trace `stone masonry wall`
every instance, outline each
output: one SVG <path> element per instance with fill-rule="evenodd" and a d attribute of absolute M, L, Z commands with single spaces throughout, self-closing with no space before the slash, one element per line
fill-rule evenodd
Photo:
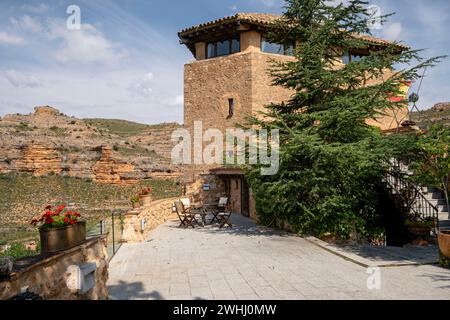
<path fill-rule="evenodd" d="M 106 241 L 105 237 L 99 237 L 87 240 L 84 244 L 74 248 L 37 261 L 25 267 L 19 265 L 25 263 L 21 260 L 14 262 L 20 266 L 18 270 L 13 272 L 8 279 L 0 280 L 0 300 L 4 300 L 9 299 L 21 293 L 22 287 L 29 287 L 29 291 L 37 294 L 47 300 L 91 300 L 108 299 L 108 291 L 106 285 L 108 278 L 108 266 L 106 246 Z M 85 294 L 80 294 L 75 291 L 71 290 L 67 287 L 68 267 L 72 265 L 81 265 L 90 262 L 95 262 L 97 266 L 95 273 L 95 286 Z"/>
<path fill-rule="evenodd" d="M 145 240 L 150 232 L 157 227 L 170 219 L 176 219 L 176 214 L 172 213 L 172 204 L 180 198 L 170 198 L 154 201 L 152 201 L 149 205 L 135 209 L 127 213 L 124 218 L 124 227 L 122 239 L 127 242 L 141 242 Z M 141 223 L 142 219 L 145 219 L 145 229 L 141 231 Z"/>

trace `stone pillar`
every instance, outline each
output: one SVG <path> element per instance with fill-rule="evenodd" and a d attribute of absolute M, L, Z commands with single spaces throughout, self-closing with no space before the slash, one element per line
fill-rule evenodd
<path fill-rule="evenodd" d="M 196 54 L 196 59 L 198 60 L 202 60 L 206 59 L 206 43 L 204 42 L 199 42 L 195 44 Z"/>
<path fill-rule="evenodd" d="M 140 242 L 144 240 L 143 234 L 141 230 L 141 209 L 137 208 L 125 214 L 123 224 L 123 231 L 122 240 L 126 242 Z"/>
<path fill-rule="evenodd" d="M 261 50 L 261 34 L 256 31 L 248 31 L 242 33 L 240 38 L 241 50 L 242 52 L 247 51 L 260 52 Z"/>

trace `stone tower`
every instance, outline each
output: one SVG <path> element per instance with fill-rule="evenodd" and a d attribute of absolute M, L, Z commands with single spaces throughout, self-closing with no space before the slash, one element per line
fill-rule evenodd
<path fill-rule="evenodd" d="M 265 38 L 266 34 L 273 29 L 273 24 L 281 17 L 277 15 L 258 13 L 238 13 L 232 16 L 205 23 L 182 30 L 179 34 L 180 42 L 188 47 L 196 60 L 186 64 L 184 72 L 184 127 L 192 131 L 195 121 L 202 121 L 203 129 L 216 128 L 223 131 L 228 128 L 234 128 L 236 124 L 242 123 L 246 116 L 257 113 L 270 103 L 277 103 L 288 100 L 294 92 L 281 87 L 272 85 L 272 79 L 268 72 L 272 61 L 287 61 L 291 60 L 295 43 L 283 45 L 268 42 Z M 367 50 L 359 50 L 342 57 L 343 64 L 369 54 L 369 50 L 378 50 L 392 44 L 384 40 L 366 36 L 360 36 L 367 44 Z M 380 117 L 380 121 L 370 123 L 384 130 L 392 129 L 396 124 L 391 117 Z M 399 51 L 408 48 L 398 44 Z M 407 108 L 401 112 L 401 116 L 406 116 Z"/>

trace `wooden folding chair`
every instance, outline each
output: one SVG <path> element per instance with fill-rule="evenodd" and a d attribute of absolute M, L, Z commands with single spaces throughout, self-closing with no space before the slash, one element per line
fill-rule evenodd
<path fill-rule="evenodd" d="M 211 212 L 213 214 L 213 218 L 212 218 L 210 223 L 212 223 L 215 221 L 220 222 L 219 214 L 225 212 L 225 210 L 228 204 L 229 200 L 229 198 L 227 197 L 221 197 L 217 206 L 216 209 Z"/>
<path fill-rule="evenodd" d="M 186 213 L 192 214 L 194 217 L 194 222 L 198 224 L 199 225 L 201 225 L 198 220 L 197 221 L 196 215 L 200 215 L 202 219 L 203 225 L 204 226 L 205 225 L 205 221 L 202 215 L 204 213 L 203 212 L 200 208 L 196 208 L 195 205 L 192 204 L 190 198 L 186 197 L 180 199 L 184 207 Z"/>
<path fill-rule="evenodd" d="M 180 223 L 179 227 L 183 227 L 182 226 L 186 228 L 190 227 L 195 228 L 193 222 L 194 224 L 195 215 L 192 214 L 186 211 L 182 202 L 180 201 L 176 201 L 175 204 L 176 209 L 178 217 L 181 223 Z"/>
<path fill-rule="evenodd" d="M 223 212 L 219 212 L 217 215 L 217 217 L 219 224 L 219 228 L 222 228 L 227 227 L 232 228 L 232 225 L 230 220 L 231 214 L 231 207 L 227 204 L 224 209 Z"/>

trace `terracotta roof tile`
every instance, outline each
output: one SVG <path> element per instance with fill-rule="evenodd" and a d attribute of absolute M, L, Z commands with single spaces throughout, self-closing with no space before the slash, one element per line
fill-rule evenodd
<path fill-rule="evenodd" d="M 199 31 L 203 30 L 219 25 L 226 23 L 241 22 L 265 26 L 267 26 L 274 23 L 282 17 L 280 15 L 263 13 L 236 13 L 235 15 L 229 16 L 204 23 L 184 29 L 178 33 L 180 37 Z M 386 46 L 392 44 L 393 42 L 386 40 L 366 35 L 358 35 L 357 37 L 372 44 L 378 45 L 382 45 Z M 404 50 L 409 48 L 408 46 L 401 44 L 395 44 L 400 48 Z"/>
<path fill-rule="evenodd" d="M 238 21 L 251 23 L 263 25 L 268 25 L 273 23 L 280 19 L 280 15 L 261 13 L 236 13 L 235 15 L 229 16 L 204 23 L 187 28 L 182 30 L 179 34 L 181 35 L 201 30 L 217 25 Z"/>

